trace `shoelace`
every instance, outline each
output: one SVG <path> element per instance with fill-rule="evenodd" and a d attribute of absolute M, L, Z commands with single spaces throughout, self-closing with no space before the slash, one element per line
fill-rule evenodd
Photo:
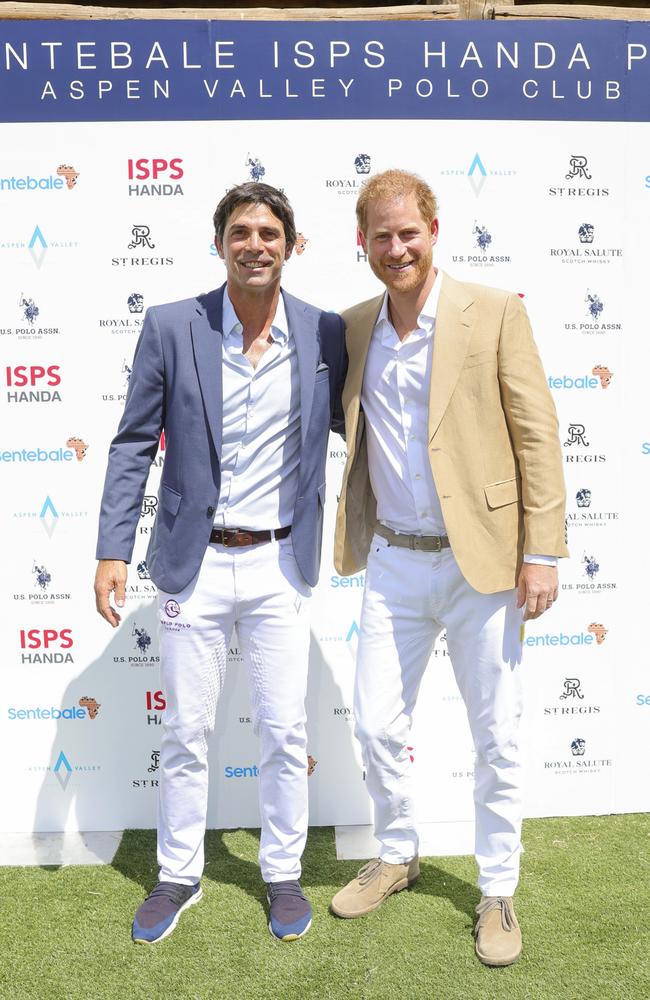
<path fill-rule="evenodd" d="M 187 897 L 188 890 L 191 894 L 191 887 L 175 883 L 159 882 L 149 895 L 149 899 L 156 897 L 162 897 L 169 898 L 175 904 L 182 904 Z"/>
<path fill-rule="evenodd" d="M 286 881 L 275 883 L 269 883 L 268 887 L 269 901 L 271 902 L 276 898 L 281 895 L 303 897 L 303 893 L 299 881 Z"/>
<path fill-rule="evenodd" d="M 483 916 L 494 909 L 500 908 L 501 913 L 502 927 L 504 931 L 511 931 L 515 929 L 515 925 L 510 907 L 507 901 L 502 897 L 490 897 L 481 901 L 476 908 L 476 912 L 478 919 L 476 927 L 477 930 Z"/>
<path fill-rule="evenodd" d="M 379 859 L 374 859 L 359 869 L 357 876 L 360 886 L 364 887 L 369 884 L 374 880 L 380 876 L 383 865 L 383 862 Z"/>

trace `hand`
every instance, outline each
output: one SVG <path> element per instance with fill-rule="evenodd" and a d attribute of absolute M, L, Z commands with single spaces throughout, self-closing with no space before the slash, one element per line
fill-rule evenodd
<path fill-rule="evenodd" d="M 524 621 L 538 618 L 546 611 L 550 609 L 557 599 L 559 582 L 558 571 L 556 567 L 531 563 L 523 563 L 518 580 L 517 603 L 518 608 L 525 606 Z"/>
<path fill-rule="evenodd" d="M 124 607 L 125 595 L 125 586 L 127 578 L 127 564 L 120 560 L 100 560 L 97 568 L 94 587 L 96 599 L 96 607 L 98 612 L 111 626 L 116 627 L 121 622 L 121 615 L 110 606 L 110 593 L 114 592 L 116 606 Z"/>

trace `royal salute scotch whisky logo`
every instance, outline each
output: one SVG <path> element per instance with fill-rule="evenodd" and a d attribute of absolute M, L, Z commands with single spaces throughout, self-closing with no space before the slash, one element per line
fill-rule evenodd
<path fill-rule="evenodd" d="M 144 298 L 141 292 L 131 292 L 124 301 L 124 310 L 120 313 L 100 318 L 98 322 L 100 330 L 108 332 L 114 335 L 136 335 L 141 332 L 143 320 L 142 315 L 144 308 Z"/>
<path fill-rule="evenodd" d="M 613 758 L 607 757 L 587 756 L 587 749 L 588 745 L 585 736 L 579 735 L 570 741 L 563 756 L 559 755 L 556 759 L 544 761 L 544 770 L 555 773 L 557 775 L 576 776 L 591 774 L 596 774 L 613 767 Z"/>
<path fill-rule="evenodd" d="M 569 528 L 590 528 L 603 527 L 619 519 L 618 511 L 608 511 L 592 509 L 592 490 L 582 486 L 575 494 L 575 508 L 566 511 L 566 522 Z"/>
<path fill-rule="evenodd" d="M 354 173 L 344 173 L 340 176 L 326 178 L 325 183 L 325 187 L 329 192 L 333 192 L 339 195 L 358 195 L 365 178 L 370 174 L 371 168 L 371 155 L 365 152 L 360 152 L 354 158 L 352 162 Z"/>
<path fill-rule="evenodd" d="M 597 233 L 595 224 L 590 221 L 583 221 L 576 226 L 574 243 L 559 247 L 550 247 L 548 252 L 551 259 L 567 264 L 608 264 L 623 258 L 623 250 L 620 246 L 603 245 Z"/>

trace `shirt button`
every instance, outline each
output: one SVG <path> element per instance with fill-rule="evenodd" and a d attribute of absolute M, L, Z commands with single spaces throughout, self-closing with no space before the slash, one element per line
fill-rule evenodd
<path fill-rule="evenodd" d="M 215 512 L 215 508 L 212 506 L 208 506 L 206 512 L 208 517 L 212 517 L 213 516 Z"/>
<path fill-rule="evenodd" d="M 417 480 L 421 480 L 422 478 L 421 474 L 415 474 L 415 477 L 413 477 Z"/>

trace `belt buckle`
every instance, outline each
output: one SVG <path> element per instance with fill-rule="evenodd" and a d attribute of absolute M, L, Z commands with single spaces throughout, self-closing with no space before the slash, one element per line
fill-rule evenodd
<path fill-rule="evenodd" d="M 440 553 L 442 548 L 442 536 L 433 536 L 434 542 L 434 546 L 432 551 L 436 553 Z"/>

